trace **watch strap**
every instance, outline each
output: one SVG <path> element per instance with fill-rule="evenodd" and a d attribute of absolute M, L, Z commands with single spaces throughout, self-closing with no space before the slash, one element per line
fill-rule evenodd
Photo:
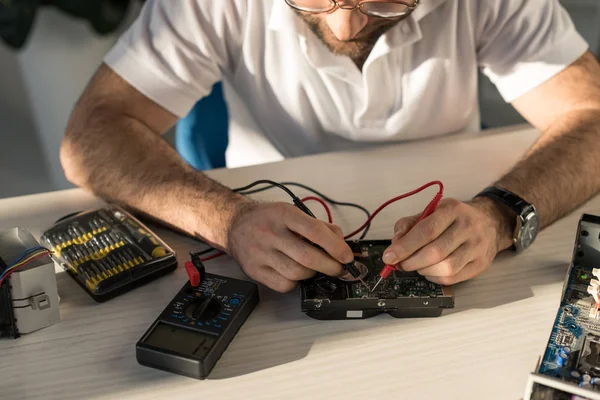
<path fill-rule="evenodd" d="M 525 212 L 531 205 L 524 200 L 520 197 L 509 191 L 498 187 L 493 186 L 487 188 L 480 192 L 477 196 L 486 196 L 495 199 L 499 201 L 508 207 L 515 212 L 517 216 L 522 216 Z"/>

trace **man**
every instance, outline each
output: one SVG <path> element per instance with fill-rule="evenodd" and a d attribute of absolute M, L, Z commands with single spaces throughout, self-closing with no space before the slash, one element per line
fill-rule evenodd
<path fill-rule="evenodd" d="M 498 252 L 512 247 L 518 250 L 528 247 L 539 231 L 595 195 L 600 185 L 600 68 L 557 0 L 504 0 L 500 2 L 473 0 L 372 1 L 338 0 L 149 0 L 137 21 L 110 53 L 74 109 L 61 151 L 61 159 L 68 179 L 110 201 L 124 203 L 198 237 L 233 256 L 249 276 L 278 291 L 286 292 L 317 271 L 333 276 L 343 273 L 341 265 L 354 259 L 338 227 L 312 219 L 288 203 L 257 203 L 234 193 L 188 166 L 159 136 L 189 111 L 196 101 L 209 93 L 213 83 L 223 80 L 242 101 L 231 109 L 233 122 L 241 124 L 242 113 L 256 124 L 243 136 L 232 133 L 229 163 L 236 161 L 235 152 L 264 155 L 263 160 L 334 150 L 342 150 L 478 129 L 477 68 L 481 66 L 507 100 L 543 134 L 526 156 L 488 191 L 465 202 L 446 198 L 432 215 L 415 225 L 415 217 L 401 217 L 395 227 L 393 242 L 383 260 L 404 270 L 417 271 L 435 283 L 452 284 L 476 277 L 489 266 Z M 324 251 L 306 243 L 303 237 L 319 245 Z"/>

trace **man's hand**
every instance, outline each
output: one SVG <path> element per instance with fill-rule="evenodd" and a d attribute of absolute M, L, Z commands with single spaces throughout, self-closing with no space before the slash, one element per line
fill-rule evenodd
<path fill-rule="evenodd" d="M 395 234 L 391 245 L 384 253 L 383 259 L 385 263 L 393 265 L 404 271 L 416 271 L 431 281 L 443 285 L 449 285 L 474 278 L 488 268 L 498 252 L 511 246 L 510 214 L 504 212 L 491 200 L 484 198 L 478 198 L 468 204 L 454 199 L 448 199 L 441 201 L 436 211 L 415 225 L 419 215 L 400 219 L 395 226 Z"/>
<path fill-rule="evenodd" d="M 350 247 L 345 243 L 342 231 L 338 226 L 321 221 L 307 215 L 291 204 L 285 203 L 248 203 L 238 212 L 229 229 L 228 253 L 236 259 L 248 276 L 279 292 L 289 292 L 295 288 L 298 281 L 310 278 L 318 271 L 330 276 L 339 276 L 343 275 L 342 264 L 351 262 L 354 258 Z M 307 240 L 321 247 L 325 252 L 310 244 Z"/>

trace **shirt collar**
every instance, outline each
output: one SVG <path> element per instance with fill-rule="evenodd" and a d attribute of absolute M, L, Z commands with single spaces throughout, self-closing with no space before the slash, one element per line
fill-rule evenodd
<path fill-rule="evenodd" d="M 298 17 L 292 8 L 288 6 L 284 0 L 273 0 L 273 5 L 268 25 L 268 29 L 297 36 L 300 40 L 300 45 L 307 61 L 315 68 L 334 75 L 352 84 L 361 86 L 363 78 L 350 59 L 336 56 L 328 50 L 324 50 L 324 45 L 315 39 L 307 24 Z M 422 39 L 422 34 L 419 23 L 423 18 L 448 0 L 421 0 L 421 3 L 410 16 L 391 29 L 378 40 L 365 63 L 364 69 L 368 68 L 371 63 L 395 50 L 415 43 Z"/>

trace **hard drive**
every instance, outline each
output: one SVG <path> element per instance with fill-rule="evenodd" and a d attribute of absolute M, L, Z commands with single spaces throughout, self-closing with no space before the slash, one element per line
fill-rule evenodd
<path fill-rule="evenodd" d="M 358 279 L 349 274 L 337 279 L 321 274 L 301 282 L 301 310 L 312 318 L 323 320 L 362 319 L 385 313 L 397 318 L 422 317 L 436 317 L 441 315 L 444 309 L 454 308 L 454 294 L 451 287 L 446 287 L 430 282 L 416 272 L 395 271 L 380 284 L 375 291 L 371 291 Z M 347 241 L 355 254 L 355 265 L 361 272 L 361 277 L 370 289 L 374 287 L 385 264 L 382 260 L 383 251 L 391 244 L 391 240 L 378 240 L 376 241 Z"/>

